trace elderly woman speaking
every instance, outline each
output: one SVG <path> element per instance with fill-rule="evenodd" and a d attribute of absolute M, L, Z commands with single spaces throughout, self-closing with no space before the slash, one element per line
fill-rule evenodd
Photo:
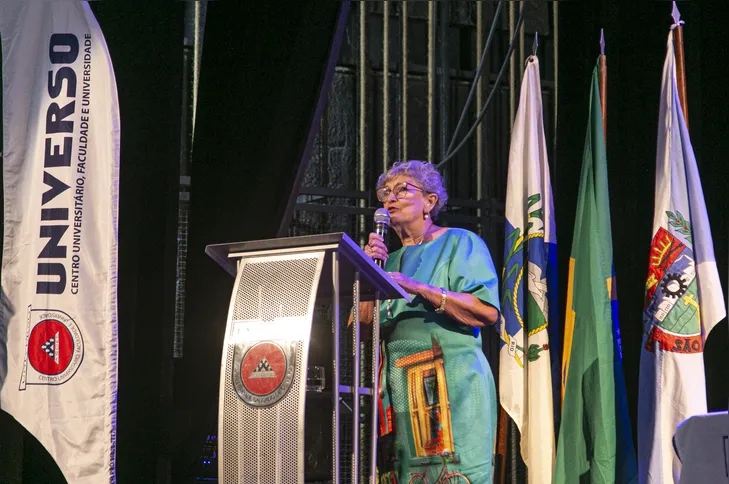
<path fill-rule="evenodd" d="M 390 225 L 402 242 L 402 248 L 390 254 L 382 237 L 372 232 L 364 251 L 370 258 L 385 260 L 385 269 L 403 289 L 414 296 L 411 304 L 403 300 L 384 301 L 381 308 L 383 353 L 380 380 L 380 455 L 378 470 L 381 483 L 432 483 L 436 482 L 485 484 L 492 481 L 492 457 L 494 446 L 496 411 L 496 395 L 492 372 L 482 352 L 480 328 L 494 324 L 499 316 L 496 273 L 487 246 L 477 235 L 467 230 L 436 226 L 434 220 L 448 198 L 441 177 L 433 164 L 417 161 L 397 162 L 378 179 L 377 197 L 390 215 Z M 362 303 L 360 319 L 366 324 L 372 322 L 373 303 Z"/>

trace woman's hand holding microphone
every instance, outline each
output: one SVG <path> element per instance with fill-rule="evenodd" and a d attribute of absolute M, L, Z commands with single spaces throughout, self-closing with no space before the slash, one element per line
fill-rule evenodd
<path fill-rule="evenodd" d="M 383 266 L 389 255 L 388 250 L 383 239 L 379 234 L 373 232 L 369 234 L 368 244 L 366 244 L 364 250 L 365 254 L 376 262 L 379 260 L 383 260 Z M 417 281 L 398 272 L 388 272 L 391 278 L 407 292 L 418 296 L 426 285 Z"/>
<path fill-rule="evenodd" d="M 388 250 L 381 235 L 374 232 L 370 232 L 368 242 L 365 246 L 364 249 L 365 254 L 376 262 L 379 260 L 383 260 L 383 266 L 388 257 Z"/>

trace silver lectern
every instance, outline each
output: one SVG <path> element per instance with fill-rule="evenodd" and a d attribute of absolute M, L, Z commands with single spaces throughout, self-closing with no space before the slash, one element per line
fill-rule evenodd
<path fill-rule="evenodd" d="M 330 301 L 332 306 L 332 465 L 332 483 L 340 484 L 340 393 L 354 393 L 352 414 L 360 416 L 359 395 L 377 396 L 378 351 L 373 351 L 371 387 L 341 386 L 339 335 L 348 322 L 340 319 L 340 303 L 353 306 L 357 323 L 360 300 L 390 299 L 411 298 L 343 232 L 323 235 L 212 245 L 205 252 L 235 278 L 226 327 L 220 378 L 218 435 L 219 482 L 226 484 L 304 484 L 304 422 L 308 357 L 314 305 L 318 301 Z M 358 483 L 360 451 L 360 426 L 356 422 L 352 427 L 352 483 Z M 377 411 L 372 410 L 369 481 L 375 483 Z M 360 382 L 359 328 L 354 327 L 352 382 Z M 379 341 L 379 312 L 376 307 L 373 327 L 373 341 Z"/>

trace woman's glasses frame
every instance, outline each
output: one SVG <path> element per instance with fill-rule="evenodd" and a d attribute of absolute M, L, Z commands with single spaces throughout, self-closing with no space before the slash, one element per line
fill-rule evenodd
<path fill-rule="evenodd" d="M 403 198 L 413 189 L 425 193 L 425 190 L 409 182 L 402 182 L 397 184 L 391 189 L 385 186 L 376 189 L 376 195 L 378 200 L 383 203 L 390 199 L 391 194 L 395 193 L 395 197 L 398 201 Z"/>

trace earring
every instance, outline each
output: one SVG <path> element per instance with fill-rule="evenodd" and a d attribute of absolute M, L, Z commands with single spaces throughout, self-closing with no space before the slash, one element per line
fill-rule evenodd
<path fill-rule="evenodd" d="M 429 213 L 425 212 L 427 213 L 424 213 L 424 219 L 428 219 L 429 217 Z"/>

